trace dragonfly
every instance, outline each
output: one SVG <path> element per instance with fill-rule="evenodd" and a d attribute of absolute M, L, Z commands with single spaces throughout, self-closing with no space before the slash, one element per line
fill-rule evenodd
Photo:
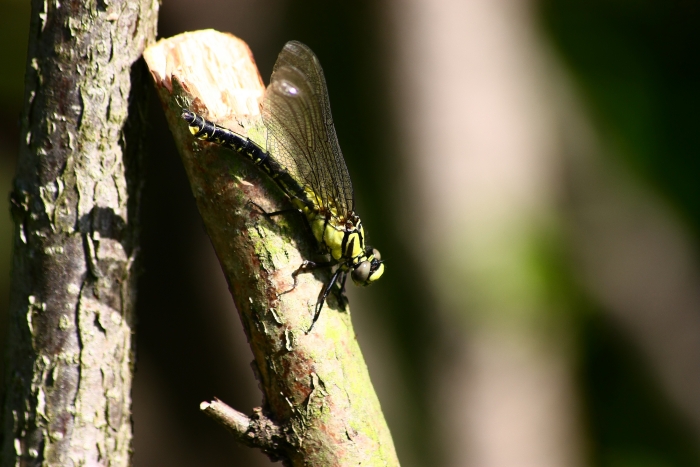
<path fill-rule="evenodd" d="M 319 60 L 309 47 L 298 41 L 288 41 L 281 51 L 274 66 L 269 86 L 265 90 L 262 106 L 262 119 L 267 132 L 266 148 L 187 109 L 182 109 L 182 118 L 186 121 L 193 136 L 201 140 L 217 143 L 249 158 L 269 175 L 289 198 L 294 208 L 304 215 L 322 253 L 330 256 L 330 261 L 322 262 L 304 261 L 294 274 L 294 285 L 288 292 L 296 287 L 298 273 L 322 267 L 336 268 L 320 293 L 307 334 L 311 331 L 319 318 L 324 304 L 333 287 L 338 284 L 343 295 L 348 274 L 356 285 L 368 286 L 384 274 L 384 265 L 379 252 L 368 245 L 362 221 L 355 211 L 354 193 L 350 176 L 339 145 L 332 117 L 326 83 Z"/>

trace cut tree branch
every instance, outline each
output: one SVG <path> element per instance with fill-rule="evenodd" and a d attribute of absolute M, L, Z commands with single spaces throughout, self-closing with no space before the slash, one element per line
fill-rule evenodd
<path fill-rule="evenodd" d="M 288 466 L 399 466 L 393 443 L 374 391 L 352 327 L 349 308 L 331 295 L 312 332 L 307 334 L 320 292 L 329 278 L 328 269 L 298 275 L 298 286 L 288 294 L 293 282 L 292 274 L 305 260 L 315 256 L 318 248 L 303 217 L 294 213 L 268 218 L 251 204 L 256 204 L 268 212 L 291 208 L 290 203 L 273 181 L 247 159 L 219 146 L 194 139 L 180 115 L 183 106 L 265 146 L 265 131 L 259 116 L 264 87 L 247 45 L 235 37 L 210 30 L 188 33 L 161 41 L 144 54 L 152 74 L 190 182 L 199 210 L 224 272 L 255 358 L 254 368 L 264 394 L 264 405 L 248 418 L 216 401 L 203 404 L 203 410 L 225 424 L 240 439 L 245 438 L 247 444 L 260 447 L 273 459 L 283 459 Z"/>
<path fill-rule="evenodd" d="M 246 416 L 217 399 L 211 402 L 202 402 L 199 407 L 204 413 L 227 428 L 241 442 L 249 446 L 259 448 L 273 459 L 277 459 L 277 454 L 283 450 L 283 446 L 293 444 L 285 436 L 283 428 L 264 415 L 261 408 L 255 408 L 251 417 Z"/>

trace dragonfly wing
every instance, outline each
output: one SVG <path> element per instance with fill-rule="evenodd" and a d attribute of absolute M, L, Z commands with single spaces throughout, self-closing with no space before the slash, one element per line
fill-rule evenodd
<path fill-rule="evenodd" d="M 278 57 L 263 103 L 263 119 L 268 131 L 268 150 L 296 177 L 313 191 L 319 206 L 335 211 L 336 215 L 344 219 L 355 210 L 352 185 L 338 142 L 332 118 L 325 80 L 319 61 L 309 48 L 297 41 L 289 41 Z"/>

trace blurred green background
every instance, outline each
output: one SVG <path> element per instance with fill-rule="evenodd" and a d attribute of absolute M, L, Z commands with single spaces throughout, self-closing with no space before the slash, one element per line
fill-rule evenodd
<path fill-rule="evenodd" d="M 435 175 L 415 171 L 417 167 L 435 167 L 437 181 L 451 182 L 439 170 L 450 165 L 440 128 L 459 127 L 459 106 L 443 126 L 432 113 L 430 87 L 409 71 L 434 62 L 437 73 L 460 61 L 459 51 L 481 46 L 459 36 L 460 2 L 428 2 L 284 0 L 201 1 L 163 0 L 159 37 L 207 27 L 230 32 L 249 42 L 265 82 L 281 46 L 290 38 L 305 42 L 317 53 L 326 73 L 337 131 L 355 188 L 358 207 L 372 240 L 387 261 L 387 274 L 377 286 L 350 295 L 359 336 L 403 465 L 678 467 L 700 466 L 700 352 L 699 266 L 700 174 L 700 2 L 680 0 L 542 0 L 538 2 L 499 2 L 505 31 L 531 28 L 535 53 L 545 57 L 541 83 L 557 109 L 542 134 L 555 135 L 557 159 L 548 177 L 558 194 L 544 203 L 545 228 L 535 220 L 524 247 L 496 244 L 500 264 L 470 264 L 474 220 L 465 205 L 420 187 L 415 181 Z M 217 396 L 245 413 L 261 401 L 249 364 L 252 358 L 200 220 L 160 108 L 153 95 L 150 148 L 143 214 L 143 270 L 139 285 L 137 342 L 138 358 L 134 396 L 135 466 L 268 465 L 263 455 L 238 445 L 198 411 L 198 402 Z M 5 44 L 0 50 L 0 191 L 8 199 L 17 154 L 29 15 L 28 1 L 0 0 L 0 26 Z M 4 335 L 8 298 L 12 227 L 8 207 L 0 211 L 0 335 Z M 547 374 L 532 394 L 507 381 L 529 381 L 528 374 Z M 569 432 L 563 454 L 547 455 L 547 442 Z M 430 31 L 456 30 L 444 51 Z M 531 403 L 550 386 L 565 395 Z M 497 56 L 509 47 L 507 40 L 491 53 L 486 40 L 480 53 Z M 500 390 L 508 391 L 503 413 L 497 413 Z M 453 94 L 457 103 L 462 76 L 455 72 Z M 497 79 L 524 81 L 505 72 Z M 449 220 L 463 217 L 452 233 Z M 525 312 L 509 303 L 530 303 Z M 439 18 L 453 16 L 453 21 L 441 26 Z M 446 100 L 435 93 L 436 109 Z M 422 133 L 421 118 L 430 119 Z M 414 162 L 423 153 L 428 162 Z"/>

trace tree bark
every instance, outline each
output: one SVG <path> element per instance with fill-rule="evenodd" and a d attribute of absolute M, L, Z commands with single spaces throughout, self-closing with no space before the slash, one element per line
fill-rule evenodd
<path fill-rule="evenodd" d="M 142 178 L 140 157 L 145 116 L 144 67 L 138 60 L 145 46 L 155 41 L 158 1 L 151 0 L 100 2 L 47 2 L 33 0 L 19 160 L 11 201 L 15 230 L 2 449 L 2 465 L 45 466 L 97 465 L 126 466 L 130 461 L 131 442 L 130 395 L 134 361 L 133 338 L 134 262 L 137 254 L 137 215 Z"/>
<path fill-rule="evenodd" d="M 265 146 L 265 131 L 260 118 L 260 109 L 264 88 L 247 45 L 235 37 L 213 31 L 199 31 L 161 41 L 144 54 L 160 94 L 169 123 L 182 157 L 198 207 L 225 274 L 255 358 L 253 367 L 265 396 L 263 406 L 248 417 L 218 401 L 203 403 L 202 410 L 224 424 L 237 438 L 266 452 L 273 460 L 282 459 L 288 466 L 399 466 L 391 437 L 374 391 L 351 324 L 349 308 L 330 296 L 313 330 L 307 334 L 320 291 L 329 278 L 329 270 L 299 274 L 297 287 L 291 293 L 283 293 L 292 287 L 292 274 L 304 260 L 313 258 L 317 247 L 305 220 L 295 213 L 267 218 L 249 200 L 269 212 L 292 207 L 274 182 L 244 157 L 213 144 L 194 140 L 181 116 L 181 108 L 186 107 Z"/>

